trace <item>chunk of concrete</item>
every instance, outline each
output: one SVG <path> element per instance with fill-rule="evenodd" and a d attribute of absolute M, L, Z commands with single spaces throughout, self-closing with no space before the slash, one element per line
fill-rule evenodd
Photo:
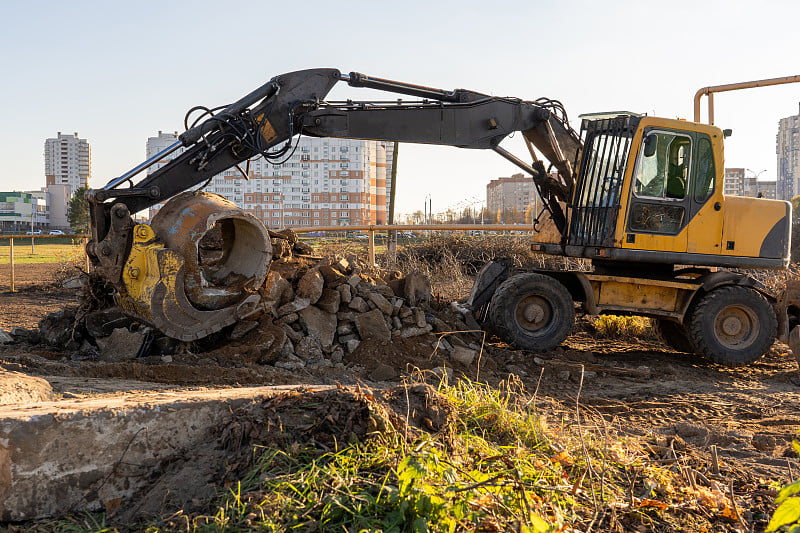
<path fill-rule="evenodd" d="M 419 336 L 432 332 L 432 325 L 427 325 L 423 327 L 409 327 L 395 332 L 401 337 L 408 338 Z"/>
<path fill-rule="evenodd" d="M 355 319 L 356 328 L 362 340 L 376 340 L 387 341 L 391 340 L 391 332 L 384 319 L 383 313 L 380 310 L 376 309 L 359 315 Z"/>
<path fill-rule="evenodd" d="M 348 284 L 341 284 L 336 288 L 340 294 L 341 303 L 345 304 L 349 304 L 352 298 L 351 286 Z"/>
<path fill-rule="evenodd" d="M 414 311 L 415 324 L 419 327 L 425 327 L 427 323 L 424 311 L 417 307 Z"/>
<path fill-rule="evenodd" d="M 355 296 L 348 305 L 349 308 L 354 310 L 360 313 L 365 313 L 369 311 L 369 307 L 366 301 L 360 296 Z"/>
<path fill-rule="evenodd" d="M 470 366 L 477 356 L 479 354 L 474 350 L 456 345 L 450 355 L 453 360 L 457 361 L 465 366 Z"/>
<path fill-rule="evenodd" d="M 350 339 L 346 341 L 346 346 L 349 354 L 356 350 L 360 343 L 361 342 L 357 339 Z"/>
<path fill-rule="evenodd" d="M 391 316 L 393 308 L 392 304 L 382 295 L 377 292 L 370 292 L 368 297 L 382 313 L 388 316 Z"/>
<path fill-rule="evenodd" d="M 307 299 L 311 304 L 315 304 L 322 295 L 324 284 L 324 279 L 318 268 L 312 268 L 305 273 L 298 283 L 296 294 L 296 298 Z"/>
<path fill-rule="evenodd" d="M 310 336 L 306 336 L 299 341 L 295 347 L 295 354 L 307 363 L 312 363 L 317 362 L 323 359 L 323 351 L 318 341 Z"/>
<path fill-rule="evenodd" d="M 336 314 L 339 309 L 341 296 L 339 291 L 332 289 L 324 288 L 320 299 L 317 301 L 316 306 L 330 313 Z"/>
<path fill-rule="evenodd" d="M 319 270 L 323 277 L 325 282 L 325 285 L 331 288 L 336 288 L 347 281 L 347 277 L 335 268 L 331 266 L 324 265 L 319 267 Z"/>
<path fill-rule="evenodd" d="M 301 321 L 307 330 L 309 335 L 318 341 L 323 348 L 330 347 L 333 342 L 337 324 L 336 316 L 315 306 L 310 306 L 300 312 Z"/>
<path fill-rule="evenodd" d="M 415 271 L 408 275 L 405 279 L 403 286 L 404 296 L 411 306 L 415 306 L 421 303 L 428 302 L 431 298 L 431 287 L 428 278 L 419 272 Z"/>
<path fill-rule="evenodd" d="M 0 330 L 0 344 L 6 344 L 13 343 L 15 339 L 8 333 L 1 329 Z"/>
<path fill-rule="evenodd" d="M 97 344 L 100 352 L 99 356 L 100 360 L 108 362 L 119 362 L 135 358 L 144 339 L 144 334 L 141 332 L 132 332 L 124 328 L 118 328 L 113 330 L 112 335 L 102 338 L 96 339 Z"/>
<path fill-rule="evenodd" d="M 296 313 L 308 307 L 311 303 L 309 299 L 305 298 L 296 298 L 288 303 L 278 308 L 276 312 L 278 317 L 282 317 L 292 313 Z"/>
<path fill-rule="evenodd" d="M 264 288 L 265 299 L 269 300 L 276 303 L 276 305 L 281 305 L 287 303 L 291 298 L 284 299 L 284 295 L 292 292 L 292 288 L 290 282 L 283 278 L 280 273 L 274 271 L 270 271 L 267 276 Z"/>
<path fill-rule="evenodd" d="M 230 337 L 231 339 L 236 340 L 240 339 L 247 335 L 251 331 L 259 326 L 261 324 L 257 321 L 253 320 L 243 320 L 236 324 L 231 332 Z"/>
<path fill-rule="evenodd" d="M 73 334 L 75 318 L 75 309 L 67 308 L 62 310 L 47 314 L 39 323 L 39 331 L 41 340 L 46 344 L 57 347 L 64 348 L 72 344 L 77 344 L 73 340 Z M 75 341 L 80 341 L 76 337 Z"/>
<path fill-rule="evenodd" d="M 80 275 L 76 276 L 66 279 L 62 282 L 62 287 L 66 289 L 79 289 L 84 288 L 87 284 L 87 277 L 84 273 Z"/>

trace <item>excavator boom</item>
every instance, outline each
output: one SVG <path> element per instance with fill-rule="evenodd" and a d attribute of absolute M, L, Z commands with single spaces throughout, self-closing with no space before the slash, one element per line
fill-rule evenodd
<path fill-rule="evenodd" d="M 566 207 L 574 186 L 573 166 L 580 148 L 579 136 L 570 126 L 561 103 L 547 99 L 527 101 L 516 98 L 497 97 L 463 89 L 449 91 L 353 73 L 346 75 L 335 69 L 310 69 L 279 75 L 236 102 L 216 111 L 202 108 L 204 121 L 189 126 L 175 144 L 99 189 L 88 191 L 93 237 L 86 249 L 101 276 L 116 286 L 122 308 L 176 338 L 191 340 L 218 330 L 257 309 L 254 292 L 265 277 L 271 255 L 267 236 L 258 221 L 229 203 L 220 206 L 218 198 L 187 192 L 223 171 L 258 156 L 277 163 L 290 155 L 293 137 L 301 135 L 409 142 L 493 150 L 530 174 L 558 231 L 565 237 L 567 229 Z M 353 86 L 421 98 L 415 101 L 389 100 L 332 102 L 325 99 L 339 81 Z M 499 146 L 502 139 L 515 132 L 522 132 L 533 161 L 529 164 Z M 204 236 L 213 230 L 224 243 L 222 257 L 215 260 L 213 269 L 200 255 Z M 130 215 L 175 197 L 147 226 L 134 224 Z M 181 148 L 184 152 L 137 182 L 137 175 Z M 233 289 L 222 282 L 234 274 L 247 281 Z M 257 261 L 246 250 L 256 250 Z"/>

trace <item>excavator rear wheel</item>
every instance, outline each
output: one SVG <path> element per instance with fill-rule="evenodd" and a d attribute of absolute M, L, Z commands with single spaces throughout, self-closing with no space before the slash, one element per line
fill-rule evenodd
<path fill-rule="evenodd" d="M 687 330 L 681 323 L 671 320 L 660 318 L 658 319 L 652 319 L 652 324 L 657 337 L 662 343 L 678 352 L 687 353 L 695 353 L 696 350 L 692 344 Z"/>
<path fill-rule="evenodd" d="M 777 321 L 775 312 L 772 306 L 762 294 L 748 288 L 739 286 L 724 286 L 710 292 L 703 297 L 692 312 L 689 322 L 689 333 L 692 342 L 699 352 L 715 363 L 731 366 L 743 366 L 758 360 L 769 348 L 774 341 L 777 329 Z"/>
<path fill-rule="evenodd" d="M 532 273 L 514 275 L 499 286 L 489 305 L 488 318 L 491 327 L 507 342 L 516 348 L 533 352 L 545 352 L 558 346 L 570 334 L 574 321 L 574 302 L 568 290 L 558 281 L 548 276 Z"/>

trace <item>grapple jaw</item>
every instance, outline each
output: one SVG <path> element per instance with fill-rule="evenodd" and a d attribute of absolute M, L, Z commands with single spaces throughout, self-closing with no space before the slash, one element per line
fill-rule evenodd
<path fill-rule="evenodd" d="M 272 256 L 270 240 L 266 229 L 261 222 L 221 196 L 200 192 L 186 192 L 175 197 L 165 204 L 149 225 L 143 224 L 134 226 L 130 252 L 122 270 L 120 288 L 116 297 L 117 304 L 129 315 L 156 328 L 167 336 L 184 341 L 200 339 L 261 310 L 261 296 L 258 290 L 264 283 Z"/>

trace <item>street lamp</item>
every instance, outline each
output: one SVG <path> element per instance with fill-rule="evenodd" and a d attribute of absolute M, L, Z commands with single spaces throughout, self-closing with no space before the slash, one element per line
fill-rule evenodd
<path fill-rule="evenodd" d="M 754 191 L 750 191 L 753 196 L 759 195 L 758 186 L 758 180 L 759 176 L 768 171 L 765 169 L 758 172 L 751 169 L 745 169 L 746 172 L 750 172 L 753 178 L 753 183 Z"/>

